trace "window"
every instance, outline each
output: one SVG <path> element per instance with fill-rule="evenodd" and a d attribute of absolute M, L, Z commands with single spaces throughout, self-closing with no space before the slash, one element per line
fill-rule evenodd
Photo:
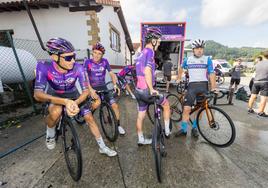
<path fill-rule="evenodd" d="M 9 47 L 11 47 L 11 44 L 9 42 L 8 37 L 5 31 L 1 32 L 0 33 L 0 46 Z"/>
<path fill-rule="evenodd" d="M 121 51 L 120 48 L 121 47 L 120 40 L 120 34 L 116 28 L 110 23 L 110 43 L 111 41 L 110 47 L 115 51 L 119 52 Z"/>

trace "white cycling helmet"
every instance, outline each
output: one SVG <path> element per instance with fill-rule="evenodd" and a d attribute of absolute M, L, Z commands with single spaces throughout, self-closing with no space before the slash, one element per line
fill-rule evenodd
<path fill-rule="evenodd" d="M 200 39 L 197 39 L 193 41 L 191 45 L 192 47 L 192 49 L 197 48 L 204 48 L 205 46 L 205 41 Z"/>

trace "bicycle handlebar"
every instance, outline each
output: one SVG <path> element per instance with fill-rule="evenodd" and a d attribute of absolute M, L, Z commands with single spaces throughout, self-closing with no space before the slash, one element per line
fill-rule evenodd
<path fill-rule="evenodd" d="M 154 93 L 150 96 L 155 99 L 160 99 L 160 96 L 162 95 L 158 94 L 158 95 L 155 93 Z"/>

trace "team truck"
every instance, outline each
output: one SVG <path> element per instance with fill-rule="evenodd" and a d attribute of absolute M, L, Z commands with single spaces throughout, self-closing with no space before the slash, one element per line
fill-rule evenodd
<path fill-rule="evenodd" d="M 163 82 L 163 72 L 162 68 L 164 61 L 168 58 L 170 58 L 173 64 L 172 79 L 171 77 L 173 83 L 177 78 L 179 65 L 182 63 L 184 52 L 185 33 L 186 29 L 186 22 L 154 22 L 156 23 L 150 22 L 143 22 L 145 23 L 141 23 L 141 43 L 140 43 L 143 50 L 145 43 L 145 39 L 146 29 L 149 27 L 155 27 L 159 28 L 162 32 L 163 36 L 161 37 L 161 41 L 160 45 L 158 49 L 155 53 L 155 61 L 158 66 L 156 73 L 156 79 L 158 84 Z"/>

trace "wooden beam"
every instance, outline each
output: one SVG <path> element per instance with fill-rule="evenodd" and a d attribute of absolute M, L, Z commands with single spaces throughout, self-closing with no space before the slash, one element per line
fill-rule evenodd
<path fill-rule="evenodd" d="M 4 7 L 1 8 L 5 11 L 11 12 L 13 10 L 7 7 L 2 6 Z"/>
<path fill-rule="evenodd" d="M 30 9 L 40 9 L 38 5 L 32 4 L 30 4 L 28 5 Z"/>
<path fill-rule="evenodd" d="M 38 4 L 39 7 L 43 9 L 49 9 L 49 4 L 43 3 L 42 4 Z"/>
<path fill-rule="evenodd" d="M 59 3 L 57 3 L 49 2 L 49 6 L 53 8 L 59 8 Z"/>
<path fill-rule="evenodd" d="M 89 5 L 89 0 L 82 0 L 81 3 L 82 5 L 89 6 L 90 4 Z"/>
<path fill-rule="evenodd" d="M 99 5 L 95 6 L 84 6 L 74 7 L 70 7 L 69 10 L 71 12 L 85 11 L 89 11 L 93 10 L 97 12 L 100 12 L 103 8 L 103 6 L 102 5 Z"/>
<path fill-rule="evenodd" d="M 73 1 L 75 2 L 70 2 L 69 4 L 75 7 L 79 7 L 79 2 L 77 1 Z"/>
<path fill-rule="evenodd" d="M 59 1 L 59 4 L 64 7 L 69 7 L 69 3 L 65 1 Z"/>

